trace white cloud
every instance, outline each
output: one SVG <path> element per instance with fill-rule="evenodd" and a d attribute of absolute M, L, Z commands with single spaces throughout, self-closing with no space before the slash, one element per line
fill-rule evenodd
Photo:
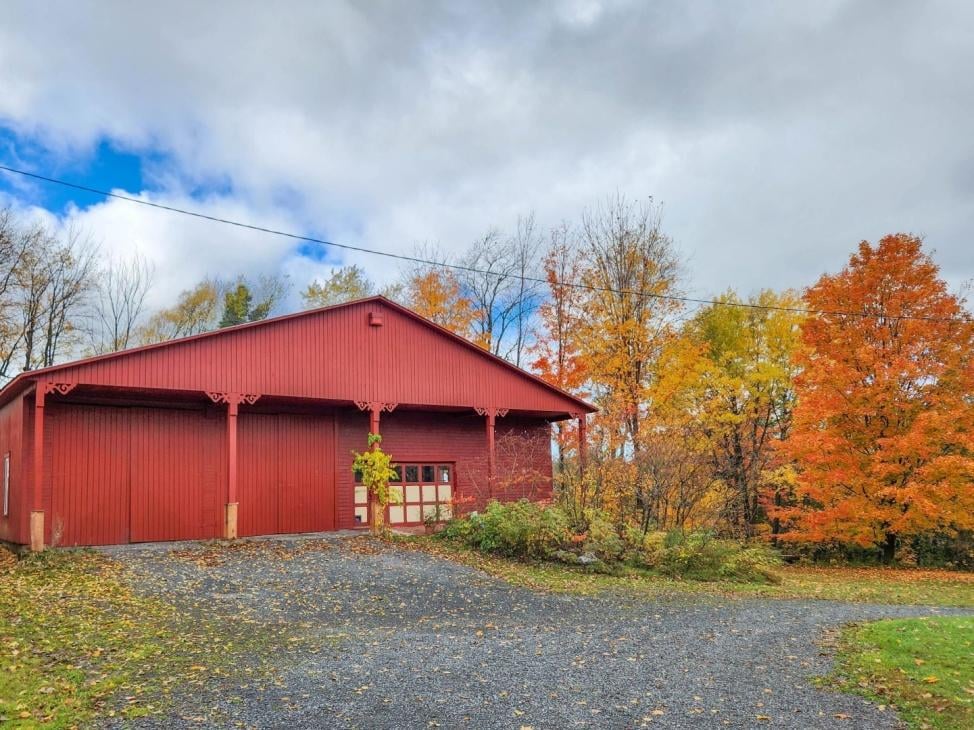
<path fill-rule="evenodd" d="M 543 10 L 529 4 L 294 3 L 285 11 L 271 4 L 123 3 L 16 4 L 6 9 L 0 40 L 0 120 L 70 156 L 105 138 L 135 150 L 163 151 L 173 162 L 157 179 L 168 192 L 153 197 L 384 250 L 407 252 L 424 240 L 458 251 L 490 226 L 509 226 L 520 213 L 536 210 L 540 222 L 551 225 L 617 191 L 664 201 L 667 227 L 689 259 L 695 293 L 765 286 L 800 286 L 841 265 L 858 240 L 897 230 L 927 233 L 952 284 L 974 276 L 967 238 L 974 218 L 974 140 L 969 132 L 974 90 L 964 73 L 974 66 L 974 12 L 967 3 L 828 2 L 813 9 L 777 3 L 641 3 L 571 0 Z M 115 201 L 73 214 L 112 250 L 140 242 L 157 260 L 169 294 L 203 273 L 279 268 L 294 272 L 319 270 L 294 260 L 290 243 L 137 208 Z M 232 192 L 202 202 L 180 191 L 211 180 L 229 181 Z M 386 280 L 395 266 L 379 259 L 342 255 Z"/>
<path fill-rule="evenodd" d="M 26 217 L 37 217 L 56 230 L 72 230 L 97 245 L 105 260 L 126 260 L 137 254 L 154 264 L 154 286 L 145 303 L 151 309 L 169 306 L 181 291 L 188 289 L 205 277 L 233 278 L 238 275 L 251 276 L 280 270 L 283 264 L 292 260 L 308 261 L 296 252 L 297 241 L 150 208 L 117 199 L 109 200 L 83 209 L 72 207 L 61 217 L 37 207 L 24 208 L 19 212 Z M 293 217 L 279 211 L 259 211 L 236 200 L 216 196 L 200 202 L 183 195 L 148 196 L 144 194 L 135 197 L 165 205 L 193 210 L 210 216 L 247 221 L 259 226 L 281 230 L 292 230 L 301 227 Z M 318 267 L 289 265 L 286 270 L 297 288 L 313 279 Z"/>

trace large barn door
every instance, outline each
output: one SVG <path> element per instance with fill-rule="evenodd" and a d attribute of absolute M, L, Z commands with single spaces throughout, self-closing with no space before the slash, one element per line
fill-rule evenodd
<path fill-rule="evenodd" d="M 129 542 L 129 427 L 128 410 L 75 405 L 56 406 L 48 405 L 47 410 L 50 463 L 48 467 L 52 487 L 51 544 L 65 546 L 118 544 Z"/>
<path fill-rule="evenodd" d="M 245 413 L 238 416 L 238 535 L 243 536 L 278 534 L 279 470 L 280 451 L 278 447 L 278 416 Z"/>
<path fill-rule="evenodd" d="M 335 529 L 334 510 L 334 438 L 333 421 L 329 418 L 302 416 L 281 416 L 280 443 L 281 464 L 280 483 L 280 532 L 287 533 L 327 531 Z"/>
<path fill-rule="evenodd" d="M 219 468 L 221 454 L 224 449 L 221 436 L 224 425 L 222 420 L 207 418 L 202 412 L 161 409 L 134 409 L 132 413 L 131 440 L 131 542 L 216 538 L 220 536 L 225 471 Z"/>
<path fill-rule="evenodd" d="M 268 415 L 246 413 L 238 417 L 238 534 L 242 536 L 326 531 L 335 529 L 334 510 L 334 432 L 332 419 L 328 417 L 282 414 Z"/>

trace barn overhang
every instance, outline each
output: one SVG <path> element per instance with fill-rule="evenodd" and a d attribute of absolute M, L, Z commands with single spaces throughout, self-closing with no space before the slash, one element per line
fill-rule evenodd
<path fill-rule="evenodd" d="M 45 516 L 42 496 L 44 475 L 45 411 L 51 401 L 66 404 L 201 410 L 210 409 L 221 411 L 226 420 L 226 481 L 222 535 L 226 540 L 238 537 L 238 419 L 242 409 L 255 413 L 318 414 L 331 411 L 356 409 L 369 415 L 368 433 L 381 434 L 383 414 L 390 414 L 396 410 L 430 412 L 483 419 L 486 441 L 488 490 L 491 497 L 496 479 L 496 457 L 495 432 L 498 420 L 512 416 L 554 422 L 572 418 L 578 421 L 579 452 L 582 469 L 586 460 L 586 414 L 504 408 L 486 405 L 401 404 L 386 400 L 309 398 L 285 395 L 219 390 L 192 390 L 172 388 L 116 386 L 99 383 L 81 383 L 39 377 L 32 379 L 33 401 L 33 481 L 31 490 L 30 541 L 32 550 L 43 550 L 45 541 Z"/>

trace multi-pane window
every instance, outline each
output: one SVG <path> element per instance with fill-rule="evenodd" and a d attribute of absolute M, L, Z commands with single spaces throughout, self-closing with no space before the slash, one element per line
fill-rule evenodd
<path fill-rule="evenodd" d="M 439 521 L 449 520 L 452 515 L 452 503 L 454 495 L 454 468 L 452 464 L 435 463 L 431 464 L 397 464 L 393 466 L 396 476 L 390 480 L 390 502 L 387 508 L 386 521 L 391 525 L 419 525 L 429 518 Z M 354 498 L 355 524 L 360 525 L 368 524 L 370 518 L 368 492 L 356 474 Z"/>

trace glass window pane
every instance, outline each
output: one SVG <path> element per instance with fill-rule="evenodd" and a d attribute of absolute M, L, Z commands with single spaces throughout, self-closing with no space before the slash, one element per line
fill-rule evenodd
<path fill-rule="evenodd" d="M 358 505 L 363 504 L 367 504 L 368 500 L 368 492 L 366 486 L 356 486 L 354 490 L 354 502 Z"/>
<path fill-rule="evenodd" d="M 434 475 L 434 467 L 431 465 L 423 465 L 422 470 L 422 482 L 433 482 L 435 478 Z"/>
<path fill-rule="evenodd" d="M 417 523 L 422 521 L 421 516 L 421 509 L 419 505 L 407 505 L 406 510 L 406 522 Z"/>
<path fill-rule="evenodd" d="M 420 502 L 420 490 L 418 485 L 407 485 L 405 488 L 406 502 Z"/>
<path fill-rule="evenodd" d="M 439 466 L 439 481 L 442 483 L 450 483 L 450 467 L 445 465 Z"/>
<path fill-rule="evenodd" d="M 436 501 L 436 484 L 428 484 L 422 486 L 423 501 L 429 503 Z"/>
<path fill-rule="evenodd" d="M 414 483 L 419 481 L 419 470 L 417 465 L 408 465 L 405 469 L 405 481 L 408 482 Z"/>
<path fill-rule="evenodd" d="M 403 506 L 394 506 L 389 506 L 389 521 L 393 524 L 402 524 L 405 520 L 405 511 Z"/>
<path fill-rule="evenodd" d="M 354 475 L 354 479 L 355 483 L 361 483 L 362 479 L 362 474 L 360 470 L 354 469 L 353 471 Z"/>
<path fill-rule="evenodd" d="M 392 482 L 402 482 L 402 470 L 401 465 L 396 464 L 391 467 L 395 473 L 394 477 L 389 480 Z"/>

